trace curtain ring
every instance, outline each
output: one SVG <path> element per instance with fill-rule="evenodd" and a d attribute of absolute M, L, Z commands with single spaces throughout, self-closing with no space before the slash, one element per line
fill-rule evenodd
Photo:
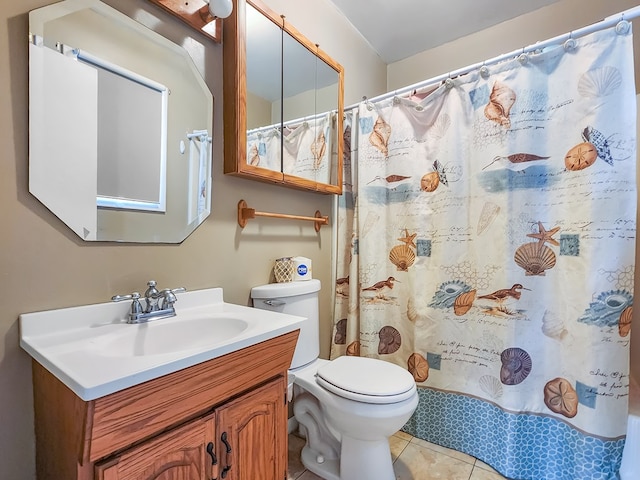
<path fill-rule="evenodd" d="M 367 96 L 363 96 L 362 98 L 362 102 L 364 102 L 366 107 L 368 111 L 372 111 L 373 109 L 373 105 L 368 101 Z"/>
<path fill-rule="evenodd" d="M 483 79 L 487 79 L 489 77 L 490 73 L 488 67 L 483 63 L 480 69 L 479 70 L 480 75 Z"/>
<path fill-rule="evenodd" d="M 524 47 L 522 53 L 518 56 L 518 60 L 521 65 L 524 65 L 528 63 L 529 59 L 529 58 L 528 54 L 524 52 Z"/>
<path fill-rule="evenodd" d="M 624 19 L 624 13 L 622 13 L 621 18 L 621 19 L 617 24 L 615 28 L 616 33 L 620 35 L 625 35 L 629 33 L 631 29 L 631 25 L 630 22 Z"/>
<path fill-rule="evenodd" d="M 569 38 L 564 42 L 563 47 L 565 51 L 569 52 L 575 50 L 577 46 L 577 44 L 576 40 L 572 37 L 573 33 L 571 30 L 569 33 Z"/>
<path fill-rule="evenodd" d="M 454 84 L 454 83 L 453 79 L 449 78 L 447 78 L 444 83 L 446 88 L 449 89 L 453 88 Z"/>

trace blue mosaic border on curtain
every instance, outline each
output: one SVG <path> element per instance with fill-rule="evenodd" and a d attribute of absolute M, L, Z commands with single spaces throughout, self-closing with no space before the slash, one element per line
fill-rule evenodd
<path fill-rule="evenodd" d="M 404 430 L 413 436 L 478 457 L 509 478 L 520 480 L 617 480 L 627 426 L 630 320 L 632 316 L 636 229 L 636 107 L 631 29 L 613 28 L 578 38 L 571 46 L 550 48 L 491 66 L 486 75 L 476 71 L 448 80 L 434 90 L 362 102 L 350 120 L 357 149 L 350 150 L 354 209 L 339 208 L 335 322 L 331 356 L 351 355 L 382 359 L 409 370 L 419 389 L 419 408 Z"/>
<path fill-rule="evenodd" d="M 516 414 L 504 411 L 491 403 L 463 395 L 424 388 L 418 388 L 420 402 L 415 414 L 403 428 L 405 432 L 428 441 L 461 451 L 480 459 L 507 477 L 522 480 L 614 480 L 619 478 L 617 474 L 625 439 L 606 441 L 580 432 L 563 422 L 551 417 L 522 413 Z M 518 449 L 518 455 L 505 455 L 502 450 L 505 445 L 505 437 L 511 440 L 506 444 Z"/>

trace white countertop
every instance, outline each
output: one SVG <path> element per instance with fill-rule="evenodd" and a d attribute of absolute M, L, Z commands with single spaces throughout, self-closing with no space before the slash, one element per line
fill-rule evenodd
<path fill-rule="evenodd" d="M 20 315 L 20 346 L 82 399 L 89 401 L 267 340 L 298 329 L 304 318 L 224 302 L 221 287 L 177 294 L 178 300 L 175 305 L 177 316 L 138 324 L 126 324 L 131 302 L 97 304 L 24 314 Z"/>

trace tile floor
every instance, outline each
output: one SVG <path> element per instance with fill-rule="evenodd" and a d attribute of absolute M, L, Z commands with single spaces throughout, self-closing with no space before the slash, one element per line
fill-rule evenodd
<path fill-rule="evenodd" d="M 489 466 L 469 455 L 433 444 L 411 436 L 403 432 L 399 432 L 390 439 L 391 451 L 397 480 L 507 480 Z M 300 461 L 300 452 L 304 444 L 304 439 L 292 434 L 289 437 L 289 467 L 288 480 L 316 480 L 321 478 L 311 472 L 306 470 Z M 376 480 L 374 479 L 351 479 L 355 480 Z"/>

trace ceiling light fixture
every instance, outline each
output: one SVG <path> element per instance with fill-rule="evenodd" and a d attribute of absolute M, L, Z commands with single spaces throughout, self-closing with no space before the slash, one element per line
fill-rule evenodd
<path fill-rule="evenodd" d="M 205 3 L 209 3 L 208 4 L 209 11 L 213 17 L 222 18 L 227 18 L 231 13 L 233 9 L 233 5 L 232 0 L 205 0 Z"/>

